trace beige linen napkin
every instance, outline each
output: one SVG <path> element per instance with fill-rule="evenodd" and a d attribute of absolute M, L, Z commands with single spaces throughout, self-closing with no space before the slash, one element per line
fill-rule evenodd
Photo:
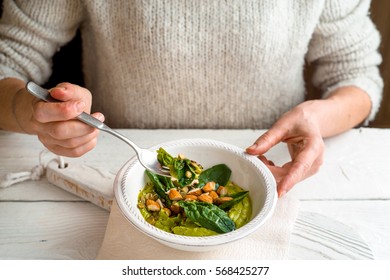
<path fill-rule="evenodd" d="M 299 200 L 289 195 L 287 195 L 278 200 L 275 211 L 271 218 L 258 230 L 252 234 L 231 244 L 222 246 L 207 252 L 189 252 L 173 249 L 162 244 L 143 234 L 130 224 L 121 213 L 116 201 L 112 204 L 111 211 L 103 243 L 98 254 L 97 259 L 122 259 L 137 260 L 160 259 L 214 259 L 218 260 L 225 259 L 265 259 L 274 260 L 287 258 L 290 242 L 290 237 L 299 209 Z"/>

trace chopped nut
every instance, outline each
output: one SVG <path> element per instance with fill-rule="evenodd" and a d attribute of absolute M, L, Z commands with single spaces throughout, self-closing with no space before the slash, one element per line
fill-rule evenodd
<path fill-rule="evenodd" d="M 194 166 L 192 167 L 203 169 L 203 168 L 200 164 L 195 161 L 191 160 L 190 165 Z"/>
<path fill-rule="evenodd" d="M 153 225 L 154 225 L 156 221 L 154 216 L 149 216 L 146 220 L 147 222 Z"/>
<path fill-rule="evenodd" d="M 179 191 L 178 191 L 175 189 L 171 189 L 168 194 L 170 200 L 175 201 L 182 200 L 183 198 Z"/>
<path fill-rule="evenodd" d="M 166 216 L 171 216 L 172 212 L 169 208 L 163 208 L 162 211 L 163 211 L 168 215 Z"/>
<path fill-rule="evenodd" d="M 161 200 L 159 198 L 155 201 L 160 205 L 160 208 L 164 208 L 164 206 Z"/>
<path fill-rule="evenodd" d="M 197 197 L 198 200 L 204 202 L 211 203 L 212 205 L 213 201 L 212 197 L 208 194 L 204 193 L 206 194 L 203 194 Z"/>
<path fill-rule="evenodd" d="M 192 195 L 198 196 L 202 194 L 202 190 L 199 188 L 195 188 L 189 191 L 188 192 L 187 194 Z"/>
<path fill-rule="evenodd" d="M 178 158 L 181 159 L 185 159 L 185 158 L 184 154 L 178 154 Z"/>
<path fill-rule="evenodd" d="M 214 191 L 210 191 L 209 194 L 212 198 L 213 200 L 214 203 L 219 197 L 218 194 Z"/>
<path fill-rule="evenodd" d="M 181 187 L 181 192 L 187 193 L 188 191 L 189 190 L 187 186 L 186 186 L 182 188 Z"/>
<path fill-rule="evenodd" d="M 191 172 L 187 170 L 185 173 L 185 177 L 187 178 L 191 178 L 192 177 L 192 173 Z"/>
<path fill-rule="evenodd" d="M 139 209 L 141 209 L 145 208 L 145 203 L 139 202 L 137 205 Z"/>
<path fill-rule="evenodd" d="M 147 209 L 150 211 L 160 211 L 161 208 L 159 203 L 153 200 L 149 199 L 146 202 Z"/>
<path fill-rule="evenodd" d="M 205 186 L 204 185 L 202 189 L 205 193 L 206 192 L 214 191 L 215 189 L 215 182 L 208 182 Z"/>
<path fill-rule="evenodd" d="M 181 212 L 181 208 L 177 203 L 173 203 L 170 207 L 170 210 L 173 212 L 171 213 L 177 214 Z"/>
<path fill-rule="evenodd" d="M 228 193 L 227 188 L 223 186 L 221 186 L 217 189 L 217 193 L 222 197 L 222 196 L 226 196 Z"/>
<path fill-rule="evenodd" d="M 198 196 L 188 194 L 185 196 L 185 200 L 187 201 L 190 201 L 197 200 Z"/>
<path fill-rule="evenodd" d="M 157 199 L 156 195 L 155 195 L 152 193 L 148 193 L 145 195 L 145 199 L 157 200 L 155 199 Z"/>
<path fill-rule="evenodd" d="M 194 179 L 190 184 L 189 186 L 192 186 L 199 183 L 199 180 L 198 179 Z"/>
<path fill-rule="evenodd" d="M 223 196 L 225 197 L 221 197 L 216 200 L 216 204 L 222 204 L 229 201 L 233 200 L 233 198 L 228 196 Z"/>

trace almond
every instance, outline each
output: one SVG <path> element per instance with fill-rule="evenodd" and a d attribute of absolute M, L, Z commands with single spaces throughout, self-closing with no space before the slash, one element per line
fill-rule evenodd
<path fill-rule="evenodd" d="M 181 212 L 181 208 L 177 203 L 173 203 L 170 207 L 170 210 L 173 212 L 171 213 L 178 214 Z"/>
<path fill-rule="evenodd" d="M 146 202 L 147 209 L 150 211 L 160 211 L 161 208 L 159 203 L 153 200 L 149 199 Z"/>
<path fill-rule="evenodd" d="M 185 197 L 186 202 L 187 201 L 190 201 L 197 200 L 198 196 L 194 195 L 187 194 Z"/>
<path fill-rule="evenodd" d="M 175 201 L 182 200 L 183 198 L 181 194 L 175 189 L 170 189 L 168 195 L 170 200 Z"/>
<path fill-rule="evenodd" d="M 196 198 L 200 201 L 205 202 L 212 204 L 213 202 L 213 201 L 212 197 L 208 194 L 203 194 L 199 196 Z"/>
<path fill-rule="evenodd" d="M 210 191 L 209 194 L 212 198 L 213 200 L 214 203 L 219 197 L 218 194 L 214 191 Z"/>
<path fill-rule="evenodd" d="M 224 196 L 226 197 L 221 197 L 216 200 L 216 204 L 222 204 L 229 201 L 233 200 L 233 199 L 232 197 Z"/>
<path fill-rule="evenodd" d="M 202 194 L 202 190 L 199 188 L 195 188 L 191 190 L 189 190 L 187 194 L 189 195 L 193 195 L 198 196 Z"/>
<path fill-rule="evenodd" d="M 226 196 L 228 193 L 227 188 L 223 186 L 221 186 L 217 189 L 217 193 L 222 197 L 222 196 Z"/>
<path fill-rule="evenodd" d="M 206 192 L 214 191 L 215 189 L 215 182 L 208 182 L 205 186 L 204 185 L 202 189 L 205 193 Z"/>

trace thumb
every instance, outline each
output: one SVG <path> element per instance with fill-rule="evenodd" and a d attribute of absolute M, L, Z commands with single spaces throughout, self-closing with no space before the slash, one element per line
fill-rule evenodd
<path fill-rule="evenodd" d="M 265 153 L 269 150 L 274 146 L 279 143 L 284 139 L 285 135 L 284 131 L 276 127 L 272 127 L 262 135 L 255 141 L 253 145 L 249 146 L 246 150 L 247 153 L 254 155 L 261 155 Z"/>

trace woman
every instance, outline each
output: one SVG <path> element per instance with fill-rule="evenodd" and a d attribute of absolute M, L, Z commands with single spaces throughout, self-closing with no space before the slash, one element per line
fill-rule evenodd
<path fill-rule="evenodd" d="M 377 49 L 380 42 L 379 34 L 368 15 L 370 0 L 344 1 L 340 0 L 298 1 L 179 1 L 103 1 L 49 0 L 16 2 L 5 0 L 0 29 L 0 129 L 35 134 L 46 147 L 55 153 L 67 156 L 80 156 L 89 151 L 96 145 L 97 131 L 73 119 L 83 111 L 90 113 L 92 108 L 93 115 L 113 127 L 142 128 L 270 128 L 247 149 L 248 153 L 256 155 L 267 164 L 277 179 L 279 197 L 284 194 L 300 181 L 318 171 L 322 162 L 324 150 L 323 138 L 337 134 L 373 119 L 379 107 L 383 85 L 378 69 L 381 59 Z M 65 102 L 54 104 L 39 102 L 25 92 L 25 81 L 32 80 L 42 85 L 51 75 L 51 58 L 60 47 L 72 39 L 78 28 L 81 32 L 83 48 L 83 70 L 86 88 L 63 82 L 51 90 L 52 96 Z M 305 60 L 317 67 L 312 83 L 323 91 L 323 99 L 306 101 L 303 74 Z M 282 166 L 275 166 L 262 155 L 279 142 L 287 143 L 291 156 L 291 161 Z"/>

